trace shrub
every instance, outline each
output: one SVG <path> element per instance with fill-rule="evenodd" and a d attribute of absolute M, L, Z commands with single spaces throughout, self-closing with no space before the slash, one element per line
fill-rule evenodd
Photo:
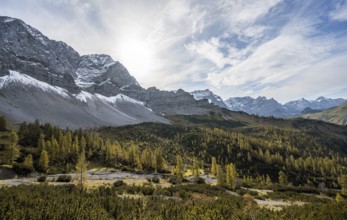
<path fill-rule="evenodd" d="M 56 181 L 59 182 L 71 182 L 72 179 L 70 175 L 60 175 L 57 179 Z"/>
<path fill-rule="evenodd" d="M 179 191 L 179 195 L 183 200 L 190 199 L 192 196 L 191 192 L 183 191 Z"/>
<path fill-rule="evenodd" d="M 153 183 L 160 183 L 160 179 L 157 177 L 153 177 L 152 180 Z"/>
<path fill-rule="evenodd" d="M 46 180 L 46 176 L 39 176 L 38 178 L 37 176 L 37 181 L 40 182 L 45 182 Z"/>
<path fill-rule="evenodd" d="M 28 174 L 34 171 L 34 168 L 33 167 L 29 167 L 24 165 L 21 163 L 15 163 L 13 166 L 13 168 L 17 174 Z"/>
<path fill-rule="evenodd" d="M 117 187 L 126 186 L 126 183 L 122 180 L 118 180 L 112 184 L 114 185 L 112 186 Z"/>
<path fill-rule="evenodd" d="M 169 182 L 174 185 L 178 183 L 178 178 L 175 176 L 171 176 L 170 178 L 169 176 L 168 182 Z"/>
<path fill-rule="evenodd" d="M 203 178 L 199 177 L 198 178 L 194 178 L 192 181 L 193 183 L 198 184 L 205 184 L 205 180 Z"/>
<path fill-rule="evenodd" d="M 166 196 L 168 197 L 173 195 L 172 190 L 170 193 L 170 191 L 166 189 L 159 188 L 155 190 L 155 195 L 159 195 Z"/>
<path fill-rule="evenodd" d="M 150 187 L 142 187 L 141 190 L 142 194 L 145 195 L 153 195 L 154 191 L 154 188 Z"/>

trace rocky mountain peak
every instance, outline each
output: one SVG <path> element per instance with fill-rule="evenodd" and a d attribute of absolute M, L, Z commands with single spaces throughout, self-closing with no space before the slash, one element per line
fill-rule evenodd
<path fill-rule="evenodd" d="M 230 98 L 225 101 L 226 104 L 230 110 L 239 111 L 243 111 L 252 114 L 263 116 L 287 117 L 292 116 L 299 115 L 304 109 L 311 110 L 311 111 L 325 109 L 340 105 L 344 102 L 344 99 L 332 99 L 323 97 L 319 97 L 315 100 L 310 101 L 303 98 L 293 101 L 288 102 L 283 105 L 277 101 L 273 98 L 267 99 L 266 97 L 260 96 L 255 99 L 247 96 L 248 97 L 234 97 Z"/>
<path fill-rule="evenodd" d="M 82 88 L 87 88 L 95 84 L 95 82 L 100 81 L 99 77 L 100 78 L 108 71 L 109 67 L 115 64 L 114 60 L 108 55 L 100 54 L 101 55 L 96 54 L 93 54 L 89 55 L 85 55 L 81 57 L 76 72 L 76 84 Z"/>
<path fill-rule="evenodd" d="M 274 99 L 273 98 L 269 99 L 263 96 L 260 96 L 254 99 L 254 98 L 248 96 L 246 97 L 236 97 L 230 98 L 224 102 L 226 103 L 226 104 L 230 110 L 239 111 L 243 111 L 250 114 L 254 114 L 262 116 L 286 117 L 287 115 L 283 106 Z"/>
<path fill-rule="evenodd" d="M 195 100 L 201 100 L 205 99 L 208 100 L 209 103 L 212 103 L 218 106 L 223 108 L 227 108 L 226 104 L 224 102 L 220 96 L 216 95 L 211 91 L 208 89 L 204 89 L 206 90 L 196 90 L 190 93 L 192 95 L 193 95 Z"/>
<path fill-rule="evenodd" d="M 109 65 L 114 63 L 114 61 L 111 56 L 110 56 L 106 54 L 88 54 L 90 55 L 85 55 L 81 56 L 81 60 L 79 65 L 85 65 L 92 66 L 95 68 L 101 68 L 105 66 L 105 65 Z"/>
<path fill-rule="evenodd" d="M 196 101 L 193 96 L 183 90 L 179 90 L 175 92 L 161 91 L 157 89 L 143 89 L 136 80 L 121 63 L 113 60 L 110 55 L 100 54 L 94 54 L 81 56 L 74 50 L 66 44 L 62 42 L 51 40 L 45 36 L 38 30 L 26 24 L 22 20 L 6 17 L 0 17 L 0 77 L 9 75 L 11 71 L 16 71 L 31 77 L 36 80 L 55 86 L 65 89 L 71 94 L 86 94 L 80 91 L 90 94 L 99 94 L 107 97 L 111 97 L 123 94 L 136 100 L 142 101 L 156 112 L 162 114 L 198 114 L 208 112 L 211 106 L 205 101 Z"/>
<path fill-rule="evenodd" d="M 326 100 L 328 99 L 323 96 L 321 96 L 317 98 L 316 101 L 321 101 Z"/>
<path fill-rule="evenodd" d="M 264 96 L 259 96 L 255 99 L 261 101 L 265 101 L 268 99 Z"/>
<path fill-rule="evenodd" d="M 7 30 L 16 31 L 16 34 L 20 34 L 24 36 L 25 35 L 29 35 L 33 38 L 39 40 L 43 45 L 47 46 L 49 42 L 49 39 L 36 29 L 25 23 L 22 20 L 9 17 L 0 17 L 0 24 L 1 22 L 3 26 L 7 26 L 9 29 Z M 15 29 L 11 28 L 13 27 L 17 27 Z"/>
<path fill-rule="evenodd" d="M 342 99 L 332 99 L 321 96 L 314 100 L 307 100 L 303 98 L 298 100 L 291 101 L 284 104 L 285 109 L 286 108 L 290 115 L 297 115 L 301 113 L 304 109 L 309 108 L 315 110 L 319 110 L 326 109 L 340 105 L 346 100 Z"/>
<path fill-rule="evenodd" d="M 21 20 L 8 17 L 0 17 L 0 61 L 2 65 L 0 67 L 0 76 L 9 74 L 9 70 L 17 70 L 44 82 L 64 88 L 74 93 L 78 93 L 82 88 L 92 93 L 99 93 L 108 96 L 118 95 L 124 88 L 133 88 L 142 89 L 136 79 L 130 75 L 126 68 L 120 63 L 112 59 L 111 56 L 104 54 L 94 54 L 81 56 L 69 46 L 63 42 L 51 40 L 45 36 L 38 30 L 26 24 Z"/>
<path fill-rule="evenodd" d="M 111 96 L 116 95 L 120 93 L 125 90 L 136 87 L 137 89 L 142 90 L 141 86 L 139 84 L 136 80 L 121 63 L 112 59 L 111 56 L 103 54 L 92 54 L 82 56 L 78 65 L 76 72 L 76 77 L 75 81 L 78 86 L 92 93 L 98 93 L 107 96 Z"/>
<path fill-rule="evenodd" d="M 79 90 L 74 81 L 73 77 L 79 61 L 79 54 L 69 46 L 62 42 L 51 40 L 36 29 L 26 24 L 22 20 L 0 16 L 0 64 L 0 75 L 4 75 L 9 74 L 9 70 L 16 70 L 27 74 L 41 81 L 65 88 L 71 91 L 77 92 Z"/>

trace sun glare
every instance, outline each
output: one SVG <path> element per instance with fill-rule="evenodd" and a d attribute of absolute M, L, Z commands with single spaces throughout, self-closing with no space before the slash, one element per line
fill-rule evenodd
<path fill-rule="evenodd" d="M 140 81 L 145 78 L 149 76 L 153 62 L 153 46 L 145 40 L 135 36 L 128 36 L 122 40 L 118 48 L 119 52 L 119 58 L 122 63 L 126 66 L 131 75 L 132 75 Z"/>

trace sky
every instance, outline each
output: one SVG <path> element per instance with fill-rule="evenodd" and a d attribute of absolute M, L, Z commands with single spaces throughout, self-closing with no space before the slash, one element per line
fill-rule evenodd
<path fill-rule="evenodd" d="M 80 55 L 100 53 L 112 55 L 113 59 L 121 62 L 144 88 L 154 86 L 163 90 L 175 90 L 182 88 L 187 91 L 208 88 L 225 99 L 230 97 L 243 96 L 274 98 L 281 102 L 302 98 L 314 99 L 319 96 L 347 98 L 347 0 L 189 0 L 0 0 L 0 15 L 19 18 L 40 31 L 51 39 L 63 41 L 72 46 Z"/>

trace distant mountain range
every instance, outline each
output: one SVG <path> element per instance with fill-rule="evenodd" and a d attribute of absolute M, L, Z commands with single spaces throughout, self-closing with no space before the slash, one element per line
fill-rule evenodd
<path fill-rule="evenodd" d="M 220 96 L 214 94 L 210 90 L 198 90 L 191 92 L 195 99 L 200 100 L 206 99 L 210 102 L 221 107 L 226 108 L 233 111 L 242 111 L 251 114 L 262 116 L 271 116 L 283 118 L 295 116 L 299 116 L 302 112 L 304 110 L 308 108 L 313 111 L 322 110 L 338 106 L 347 101 L 341 98 L 335 99 L 319 97 L 315 100 L 307 100 L 302 98 L 298 100 L 292 101 L 282 104 L 272 98 L 268 99 L 264 97 L 253 98 L 248 96 L 244 97 L 232 97 L 224 101 L 222 100 Z"/>

